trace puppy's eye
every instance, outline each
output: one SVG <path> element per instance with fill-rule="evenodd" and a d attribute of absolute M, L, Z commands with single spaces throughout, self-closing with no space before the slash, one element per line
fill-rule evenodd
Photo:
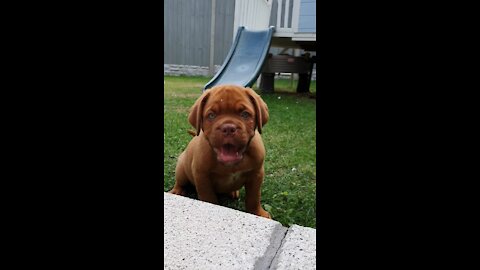
<path fill-rule="evenodd" d="M 216 114 L 214 113 L 209 113 L 208 116 L 209 119 L 212 120 L 216 117 Z"/>
<path fill-rule="evenodd" d="M 250 115 L 247 111 L 243 111 L 241 114 L 241 117 L 245 119 L 249 118 L 250 116 Z"/>

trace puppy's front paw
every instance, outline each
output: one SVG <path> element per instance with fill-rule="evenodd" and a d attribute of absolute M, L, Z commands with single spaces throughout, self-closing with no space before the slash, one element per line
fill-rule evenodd
<path fill-rule="evenodd" d="M 182 188 L 178 187 L 174 187 L 173 189 L 168 192 L 169 193 L 177 195 L 186 196 L 186 190 Z"/>
<path fill-rule="evenodd" d="M 237 191 L 234 191 L 230 193 L 230 197 L 235 200 L 239 199 L 239 190 L 235 190 Z"/>
<path fill-rule="evenodd" d="M 269 213 L 263 209 L 260 209 L 256 212 L 252 214 L 254 214 L 258 216 L 260 216 L 268 219 L 272 219 L 270 213 Z"/>

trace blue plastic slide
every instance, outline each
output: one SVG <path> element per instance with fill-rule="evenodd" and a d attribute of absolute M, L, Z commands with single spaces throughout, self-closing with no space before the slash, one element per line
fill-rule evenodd
<path fill-rule="evenodd" d="M 241 25 L 238 29 L 235 39 L 227 56 L 226 59 L 218 72 L 204 87 L 203 91 L 204 91 L 216 85 L 225 84 L 233 84 L 245 87 L 250 87 L 253 85 L 260 74 L 264 62 L 268 54 L 274 29 L 273 26 L 265 30 L 259 31 L 248 30 Z"/>

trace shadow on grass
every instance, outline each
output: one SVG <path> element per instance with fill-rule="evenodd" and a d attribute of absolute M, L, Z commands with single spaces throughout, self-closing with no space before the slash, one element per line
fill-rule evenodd
<path fill-rule="evenodd" d="M 234 209 L 240 211 L 245 212 L 243 207 L 242 206 L 244 203 L 242 194 L 239 195 L 241 196 L 237 199 L 232 199 L 229 195 L 225 194 L 217 194 L 219 203 L 218 204 L 218 205 Z M 191 199 L 199 200 L 198 195 L 194 186 L 190 184 L 188 184 L 188 185 L 184 187 L 186 193 L 184 197 L 187 197 Z"/>
<path fill-rule="evenodd" d="M 316 99 L 316 91 L 315 93 L 309 92 L 299 93 L 290 91 L 282 90 L 276 90 L 273 92 L 263 92 L 260 90 L 256 90 L 257 93 L 263 95 L 274 95 L 278 94 L 288 96 L 302 97 L 312 99 Z"/>

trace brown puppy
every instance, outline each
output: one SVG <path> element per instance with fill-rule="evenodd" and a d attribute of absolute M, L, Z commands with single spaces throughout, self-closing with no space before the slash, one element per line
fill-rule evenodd
<path fill-rule="evenodd" d="M 262 182 L 264 177 L 264 165 L 265 149 L 260 134 L 269 117 L 267 106 L 260 96 L 251 89 L 232 85 L 220 85 L 205 91 L 197 100 L 191 109 L 189 116 L 189 121 L 196 129 L 196 136 L 191 140 L 186 149 L 179 157 L 176 169 L 176 178 L 175 187 L 169 192 L 174 194 L 185 195 L 184 187 L 189 183 L 194 185 L 200 200 L 218 204 L 217 194 L 229 194 L 234 198 L 238 198 L 240 188 L 245 185 L 246 197 L 246 210 L 251 213 L 262 217 L 271 218 L 269 213 L 263 209 L 260 203 Z"/>

